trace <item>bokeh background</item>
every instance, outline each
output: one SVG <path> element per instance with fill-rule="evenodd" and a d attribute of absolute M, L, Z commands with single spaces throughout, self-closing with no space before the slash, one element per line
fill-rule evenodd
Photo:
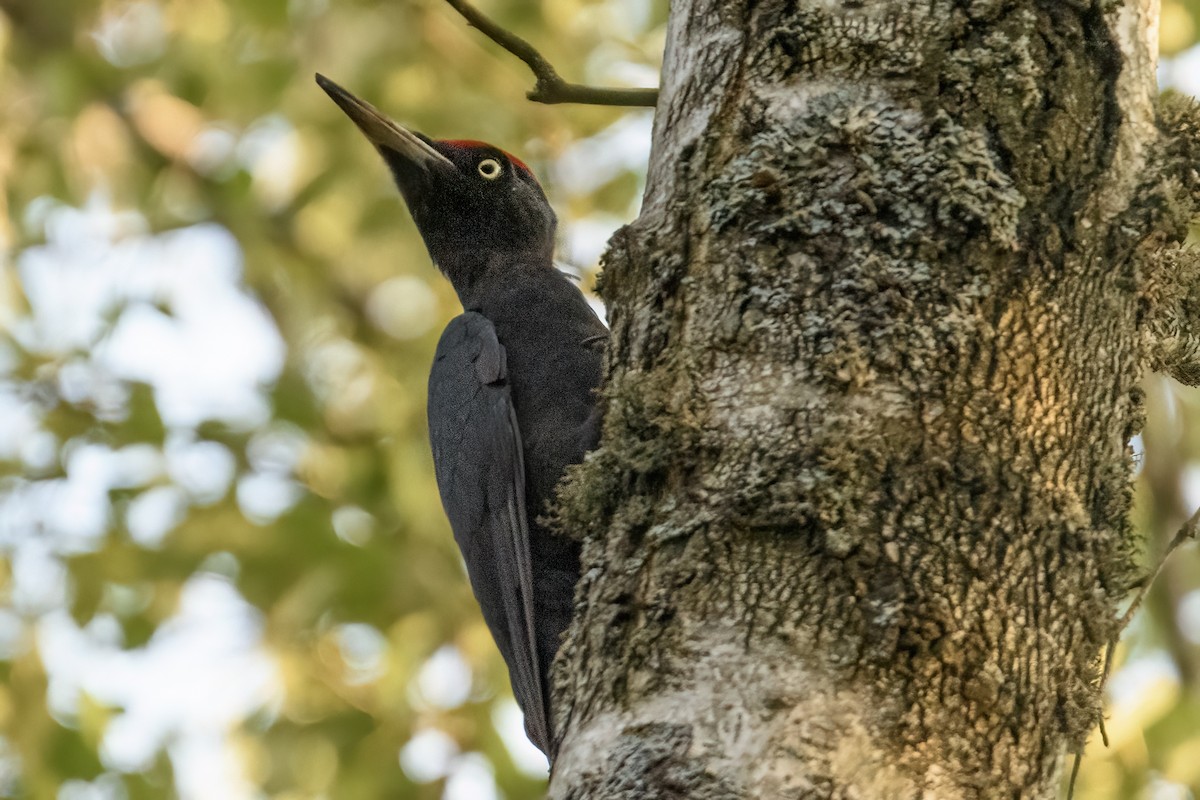
<path fill-rule="evenodd" d="M 424 384 L 439 330 L 459 310 L 452 291 L 433 269 L 380 160 L 311 79 L 318 69 L 424 133 L 442 137 L 485 139 L 517 153 L 542 176 L 561 219 L 560 258 L 588 285 L 607 235 L 638 212 L 649 145 L 650 111 L 529 104 L 530 75 L 437 0 L 0 0 L 0 701 L 0 797 L 70 800 L 300 798 L 536 798 L 544 789 L 545 761 L 525 739 L 504 668 L 477 611 L 438 501 L 426 442 Z M 1186 798 L 1200 780 L 1200 562 L 1191 544 L 1175 555 L 1121 648 L 1111 687 L 1110 747 L 1094 741 L 1083 764 L 1078 795 L 1084 798 Z M 615 85 L 656 85 L 667 0 L 489 0 L 480 6 L 542 49 L 569 79 Z M 1138 442 L 1137 520 L 1150 562 L 1200 499 L 1200 393 L 1149 376 L 1150 424 Z M 1200 95 L 1200 0 L 1166 0 L 1162 23 L 1163 83 Z"/>

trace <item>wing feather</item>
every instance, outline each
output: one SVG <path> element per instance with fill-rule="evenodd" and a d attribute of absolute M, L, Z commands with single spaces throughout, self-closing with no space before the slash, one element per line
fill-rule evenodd
<path fill-rule="evenodd" d="M 529 524 L 527 519 L 523 445 L 507 379 L 505 352 L 490 321 L 478 313 L 467 312 L 452 320 L 441 337 L 430 377 L 428 411 L 430 436 L 439 491 L 457 543 L 465 561 L 472 588 L 497 645 L 508 666 L 514 693 L 525 714 L 527 734 L 545 752 L 549 752 L 550 734 L 547 712 L 548 695 L 542 682 L 535 636 Z"/>

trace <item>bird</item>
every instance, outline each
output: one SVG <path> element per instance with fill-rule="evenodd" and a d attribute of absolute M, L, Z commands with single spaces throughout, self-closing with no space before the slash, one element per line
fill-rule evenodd
<path fill-rule="evenodd" d="M 542 521 L 565 470 L 597 446 L 603 418 L 598 395 L 608 330 L 576 285 L 556 268 L 553 259 L 557 219 L 539 182 L 525 162 L 499 148 L 476 140 L 436 140 L 400 125 L 321 74 L 315 80 L 375 147 L 390 170 L 434 264 L 451 282 L 464 311 L 448 323 L 437 345 L 428 385 L 429 434 L 439 494 L 485 621 L 508 668 L 514 695 L 524 714 L 526 733 L 553 764 L 559 743 L 551 720 L 550 668 L 574 611 L 574 591 L 580 575 L 580 542 L 551 529 Z"/>

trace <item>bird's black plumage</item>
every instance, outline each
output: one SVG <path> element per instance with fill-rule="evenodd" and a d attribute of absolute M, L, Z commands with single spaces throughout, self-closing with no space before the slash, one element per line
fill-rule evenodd
<path fill-rule="evenodd" d="M 505 660 L 531 739 L 553 760 L 557 745 L 550 717 L 549 670 L 571 616 L 579 568 L 579 543 L 548 530 L 539 522 L 566 467 L 581 460 L 598 441 L 600 417 L 595 390 L 600 382 L 606 329 L 577 289 L 551 263 L 556 219 L 539 184 L 524 164 L 502 150 L 476 141 L 435 141 L 399 126 L 320 75 L 317 81 L 355 122 L 386 160 L 437 266 L 451 280 L 465 311 L 448 325 L 439 342 L 429 384 L 429 429 L 440 494 L 482 613 Z"/>
<path fill-rule="evenodd" d="M 511 672 L 514 692 L 526 714 L 529 737 L 544 750 L 548 749 L 549 738 L 538 651 L 530 644 L 536 641 L 529 532 L 526 509 L 523 444 L 509 386 L 505 352 L 490 321 L 478 313 L 468 312 L 454 319 L 441 336 L 429 382 L 428 420 L 437 480 L 442 500 L 486 621 Z"/>

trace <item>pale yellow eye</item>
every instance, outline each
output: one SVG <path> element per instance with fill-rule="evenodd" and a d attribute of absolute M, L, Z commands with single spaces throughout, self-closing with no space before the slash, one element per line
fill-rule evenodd
<path fill-rule="evenodd" d="M 488 158 L 479 162 L 477 169 L 480 175 L 486 179 L 493 180 L 499 177 L 502 171 L 501 164 L 496 159 Z"/>

